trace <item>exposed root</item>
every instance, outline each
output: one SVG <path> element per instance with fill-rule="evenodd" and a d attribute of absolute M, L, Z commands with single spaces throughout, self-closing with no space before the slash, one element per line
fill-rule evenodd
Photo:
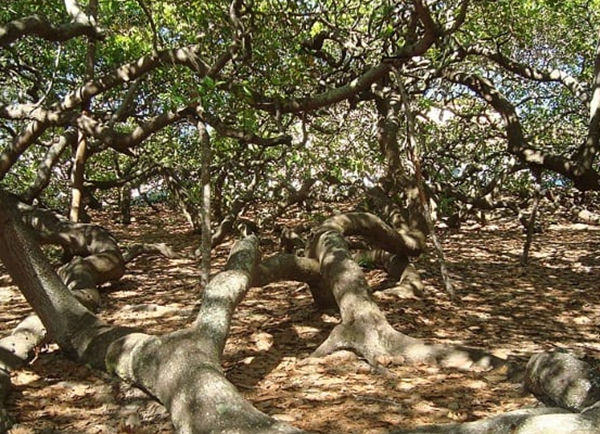
<path fill-rule="evenodd" d="M 377 365 L 379 359 L 389 359 L 412 363 L 422 362 L 455 367 L 462 369 L 488 370 L 504 365 L 505 360 L 475 349 L 429 344 L 396 331 L 388 322 L 370 294 L 367 281 L 361 268 L 352 258 L 342 234 L 352 222 L 358 221 L 363 223 L 351 225 L 355 230 L 360 227 L 367 228 L 373 233 L 387 233 L 389 228 L 376 229 L 373 225 L 386 225 L 380 220 L 361 215 L 353 215 L 348 216 L 336 216 L 333 224 L 329 219 L 317 232 L 308 251 L 320 262 L 320 269 L 326 284 L 331 290 L 339 307 L 342 321 L 314 353 L 315 356 L 323 356 L 340 349 L 351 349 L 363 357 L 372 365 Z"/>
<path fill-rule="evenodd" d="M 140 243 L 131 246 L 123 252 L 123 258 L 125 263 L 127 264 L 139 256 L 145 254 L 157 254 L 169 259 L 175 259 L 182 258 L 183 256 L 165 243 Z"/>

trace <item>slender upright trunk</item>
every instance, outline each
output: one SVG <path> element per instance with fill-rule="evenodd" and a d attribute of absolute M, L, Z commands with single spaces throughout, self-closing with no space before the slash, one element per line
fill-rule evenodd
<path fill-rule="evenodd" d="M 389 87 L 385 86 L 380 92 L 379 97 L 375 99 L 379 116 L 377 127 L 377 140 L 380 147 L 380 151 L 385 159 L 386 169 L 386 173 L 385 177 L 386 181 L 393 185 L 392 190 L 397 188 L 397 178 L 405 175 L 401 161 L 400 150 L 397 137 L 399 128 L 399 117 L 401 106 L 401 102 L 397 95 L 393 93 Z"/>
<path fill-rule="evenodd" d="M 73 168 L 71 176 L 71 191 L 72 189 L 71 205 L 69 217 L 73 222 L 78 222 L 80 218 L 82 205 L 84 176 L 85 172 L 85 166 L 87 155 L 87 137 L 80 131 L 78 135 L 78 141 L 75 154 Z"/>
<path fill-rule="evenodd" d="M 85 166 L 87 158 L 87 138 L 83 132 L 79 130 L 77 145 L 75 152 L 73 169 L 71 175 L 72 191 L 71 206 L 69 216 L 70 220 L 77 222 L 79 221 L 82 209 L 83 189 L 85 170 Z M 96 43 L 91 38 L 88 42 L 86 57 L 86 68 L 85 79 L 90 81 L 94 76 L 94 70 L 96 47 Z M 89 16 L 95 21 L 97 17 L 98 0 L 89 0 Z M 91 101 L 87 100 L 82 102 L 82 112 L 90 111 Z"/>
<path fill-rule="evenodd" d="M 536 220 L 542 196 L 542 188 L 541 171 L 537 170 L 533 170 L 534 180 L 534 199 L 530 217 L 527 222 L 526 231 L 526 239 L 523 247 L 523 251 L 520 260 L 520 265 L 523 267 L 527 266 L 529 258 L 529 253 L 531 245 L 533 241 L 534 232 Z"/>
<path fill-rule="evenodd" d="M 131 191 L 130 186 L 126 184 L 120 188 L 120 193 L 119 197 L 120 201 L 120 213 L 121 223 L 127 225 L 131 223 Z"/>
<path fill-rule="evenodd" d="M 201 220 L 202 229 L 201 246 L 201 282 L 203 286 L 207 284 L 210 277 L 211 255 L 211 187 L 210 167 L 211 161 L 211 147 L 209 134 L 203 121 L 199 120 L 197 123 L 200 141 L 201 157 L 201 185 L 202 193 Z"/>
<path fill-rule="evenodd" d="M 408 94 L 402 83 L 401 78 L 398 77 L 397 83 L 406 113 L 408 145 L 408 153 L 413 164 L 415 172 L 416 184 L 419 195 L 419 201 L 422 208 L 422 213 L 425 219 L 428 231 L 434 244 L 440 267 L 442 278 L 446 291 L 452 300 L 456 300 L 456 296 L 453 283 L 447 268 L 447 263 L 443 249 L 436 232 L 431 209 L 430 204 L 425 192 L 425 185 L 421 169 L 419 143 L 417 139 L 417 127 L 415 118 L 410 106 L 410 102 Z"/>

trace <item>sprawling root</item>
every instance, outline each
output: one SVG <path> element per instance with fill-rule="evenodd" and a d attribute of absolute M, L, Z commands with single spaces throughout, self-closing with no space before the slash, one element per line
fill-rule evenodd
<path fill-rule="evenodd" d="M 560 407 L 575 412 L 580 412 L 600 401 L 600 372 L 590 364 L 566 352 L 557 351 L 555 352 L 544 352 L 532 356 L 527 365 L 525 376 L 525 387 L 541 401 L 549 406 Z"/>
<path fill-rule="evenodd" d="M 277 255 L 258 264 L 258 240 L 253 235 L 236 244 L 225 268 L 205 288 L 198 317 L 191 327 L 160 336 L 152 336 L 103 323 L 74 301 L 60 306 L 80 309 L 93 320 L 85 322 L 73 342 L 81 359 L 134 383 L 158 398 L 169 409 L 177 432 L 238 432 L 279 433 L 299 434 L 303 432 L 263 414 L 249 404 L 225 377 L 220 368 L 222 355 L 234 310 L 251 285 L 262 286 L 275 280 L 300 280 L 308 283 L 318 305 L 329 306 L 335 302 L 341 314 L 341 322 L 315 352 L 314 356 L 323 356 L 339 349 L 353 349 L 374 365 L 386 362 L 425 362 L 468 369 L 487 369 L 503 365 L 507 362 L 476 349 L 429 344 L 394 330 L 372 298 L 362 269 L 352 258 L 343 235 L 367 231 L 372 243 L 391 250 L 392 254 L 387 259 L 396 271 L 405 262 L 392 255 L 414 254 L 421 248 L 417 239 L 393 236 L 385 224 L 373 216 L 362 214 L 351 214 L 332 218 L 316 231 L 308 250 L 310 258 L 300 258 L 293 255 Z M 475 422 L 423 427 L 394 434 L 468 434 L 490 432 L 501 434 L 588 434 L 600 432 L 599 377 L 590 366 L 562 354 L 534 356 L 528 367 L 528 387 L 538 395 L 547 395 L 552 403 L 579 412 L 571 413 L 559 408 L 541 408 L 517 411 Z M 77 256 L 60 269 L 64 282 L 77 293 L 122 275 L 125 262 L 142 253 L 158 253 L 171 257 L 175 254 L 163 245 L 134 247 L 123 256 L 109 233 L 96 228 L 74 225 L 71 234 L 67 229 L 69 224 L 58 219 L 41 222 L 34 217 L 34 211 L 26 208 L 24 220 L 44 230 L 52 226 L 64 235 L 59 237 L 64 248 Z M 9 427 L 10 421 L 2 406 L 10 386 L 9 372 L 25 364 L 34 343 L 38 344 L 46 333 L 38 318 L 32 316 L 20 324 L 11 336 L 0 340 L 0 431 Z M 62 297 L 70 294 L 54 275 L 58 284 L 48 289 L 49 293 Z M 67 310 L 66 317 L 72 321 L 66 329 L 79 325 L 81 316 Z M 36 262 L 24 253 L 25 247 L 19 250 L 19 260 Z M 29 275 L 28 279 L 39 280 L 42 272 Z M 74 244 L 65 243 L 70 235 Z M 45 241 L 57 239 L 46 235 Z"/>
<path fill-rule="evenodd" d="M 309 255 L 319 261 L 321 271 L 326 287 L 330 289 L 340 309 L 341 323 L 334 328 L 329 336 L 313 354 L 316 358 L 341 349 L 351 349 L 374 365 L 384 362 L 422 362 L 467 369 L 488 369 L 509 365 L 507 361 L 476 349 L 469 348 L 428 344 L 419 339 L 415 339 L 393 329 L 370 296 L 367 283 L 361 268 L 352 258 L 343 236 L 350 227 L 355 234 L 358 228 L 369 229 L 371 233 L 380 234 L 388 232 L 360 223 L 367 221 L 375 224 L 375 219 L 360 217 L 356 225 L 355 214 L 335 218 L 335 223 L 327 222 L 317 231 L 309 247 Z M 429 426 L 403 431 L 396 431 L 392 434 L 470 434 L 487 432 L 499 434 L 590 434 L 600 432 L 600 373 L 586 363 L 564 353 L 542 354 L 533 356 L 527 367 L 525 384 L 542 401 L 556 406 L 552 408 L 541 408 L 521 410 L 474 422 Z M 406 254 L 406 245 L 400 245 L 400 251 Z"/>
<path fill-rule="evenodd" d="M 119 279 L 125 272 L 125 263 L 117 243 L 110 233 L 102 228 L 88 224 L 74 223 L 47 210 L 38 209 L 19 202 L 18 206 L 23 222 L 33 230 L 41 243 L 61 245 L 71 260 L 59 268 L 58 273 L 67 287 L 72 290 L 77 299 L 90 310 L 95 310 L 99 305 L 101 297 L 96 287 L 105 282 Z M 31 315 L 21 322 L 10 335 L 0 340 L 0 407 L 10 390 L 10 372 L 20 368 L 31 358 L 35 348 L 39 347 L 46 339 L 46 331 L 37 315 Z M 0 408 L 0 427 L 11 425 L 8 415 Z"/>
<path fill-rule="evenodd" d="M 316 230 L 313 238 L 313 242 L 321 233 L 329 231 L 335 231 L 346 236 L 351 235 L 360 235 L 366 238 L 373 244 L 389 252 L 395 253 L 406 256 L 418 256 L 423 252 L 425 245 L 425 238 L 421 232 L 411 231 L 397 231 L 388 225 L 378 217 L 369 213 L 361 213 L 357 212 L 337 215 L 327 220 Z"/>
<path fill-rule="evenodd" d="M 175 253 L 165 245 L 140 245 L 134 246 L 122 254 L 116 240 L 106 229 L 90 224 L 74 223 L 50 211 L 35 208 L 19 202 L 18 206 L 23 222 L 33 230 L 39 242 L 45 244 L 56 244 L 63 248 L 68 261 L 57 270 L 60 278 L 82 304 L 92 311 L 96 310 L 100 304 L 100 295 L 97 287 L 106 282 L 118 280 L 124 274 L 126 262 L 143 253 L 158 253 L 168 257 L 175 257 Z M 42 345 L 46 337 L 46 331 L 37 315 L 31 315 L 21 322 L 10 335 L 0 339 L 0 432 L 10 427 L 11 421 L 3 406 L 10 389 L 10 373 L 22 367 L 32 356 L 34 349 Z"/>
<path fill-rule="evenodd" d="M 127 264 L 140 255 L 157 254 L 170 259 L 183 258 L 182 254 L 177 252 L 164 243 L 138 243 L 127 248 L 123 253 L 123 259 Z"/>
<path fill-rule="evenodd" d="M 176 432 L 181 433 L 219 432 L 269 434 L 300 434 L 300 430 L 272 418 L 253 407 L 226 378 L 220 366 L 233 312 L 246 293 L 255 274 L 258 261 L 258 239 L 254 236 L 246 237 L 234 246 L 224 271 L 216 275 L 204 289 L 197 319 L 192 326 L 159 336 L 152 336 L 124 327 L 107 324 L 81 305 L 56 274 L 11 206 L 6 213 L 0 212 L 0 256 L 14 280 L 61 348 L 82 362 L 114 374 L 142 388 L 163 403 L 169 412 Z M 16 237 L 18 241 L 11 245 L 9 240 Z M 5 199 L 0 190 L 0 204 Z"/>
<path fill-rule="evenodd" d="M 337 307 L 336 302 L 331 292 L 326 288 L 325 283 L 321 275 L 318 262 L 314 259 L 301 257 L 291 254 L 286 253 L 273 256 L 261 262 L 259 266 L 252 282 L 253 286 L 261 287 L 273 282 L 285 280 L 290 281 L 297 281 L 307 283 L 313 298 L 314 302 L 318 309 L 323 310 L 332 309 Z"/>
<path fill-rule="evenodd" d="M 369 214 L 355 213 L 335 217 L 325 222 L 317 231 L 309 247 L 309 255 L 319 261 L 321 273 L 327 286 L 331 291 L 339 307 L 341 315 L 341 323 L 333 329 L 330 335 L 314 353 L 315 356 L 323 356 L 340 349 L 352 349 L 372 364 L 376 365 L 383 360 L 395 360 L 412 363 L 426 362 L 467 369 L 490 369 L 503 365 L 506 361 L 481 351 L 464 347 L 451 347 L 429 344 L 396 331 L 389 323 L 370 295 L 367 281 L 361 268 L 352 258 L 342 234 L 350 232 L 362 234 L 364 230 L 371 240 L 391 251 L 405 254 L 409 252 L 416 253 L 418 244 L 399 235 L 382 221 Z"/>
<path fill-rule="evenodd" d="M 419 274 L 415 267 L 406 256 L 388 252 L 383 249 L 374 249 L 370 250 L 360 250 L 353 254 L 353 260 L 359 263 L 365 263 L 372 264 L 378 268 L 385 270 L 392 284 L 384 289 L 387 294 L 394 294 L 402 298 L 411 297 L 419 297 L 423 294 L 424 286 Z"/>
<path fill-rule="evenodd" d="M 235 309 L 253 283 L 265 282 L 274 276 L 265 274 L 257 276 L 258 250 L 258 239 L 252 235 L 236 243 L 228 260 L 225 270 L 216 275 L 204 289 L 197 318 L 191 327 L 160 336 L 151 336 L 140 334 L 130 335 L 113 344 L 106 358 L 114 371 L 122 378 L 142 387 L 162 402 L 170 413 L 176 433 L 215 433 L 302 434 L 301 430 L 274 419 L 256 409 L 240 394 L 224 375 L 221 368 L 222 352 L 229 333 L 230 322 Z"/>
<path fill-rule="evenodd" d="M 13 331 L 12 334 L 0 339 L 0 432 L 5 432 L 13 425 L 13 420 L 5 409 L 6 400 L 11 390 L 10 373 L 23 367 L 29 360 L 34 349 L 43 343 L 46 335 L 46 331 L 38 316 L 32 315 L 23 320 Z"/>

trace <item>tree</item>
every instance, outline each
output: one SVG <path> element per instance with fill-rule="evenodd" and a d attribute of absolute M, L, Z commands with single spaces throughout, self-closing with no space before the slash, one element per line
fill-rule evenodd
<path fill-rule="evenodd" d="M 369 296 L 362 270 L 351 257 L 344 235 L 364 235 L 392 274 L 403 275 L 411 257 L 421 254 L 429 228 L 422 208 L 507 208 L 520 213 L 519 206 L 504 196 L 530 196 L 529 172 L 554 189 L 567 183 L 582 191 L 600 191 L 597 157 L 600 115 L 597 95 L 600 72 L 597 38 L 587 33 L 599 23 L 597 2 L 477 2 L 473 1 L 343 2 L 196 2 L 91 1 L 86 7 L 69 0 L 62 7 L 25 1 L 0 10 L 0 54 L 3 89 L 0 102 L 1 176 L 0 257 L 39 317 L 34 328 L 39 340 L 44 330 L 73 356 L 141 387 L 169 408 L 177 432 L 239 431 L 252 432 L 298 431 L 259 412 L 239 395 L 218 368 L 232 313 L 250 286 L 294 277 L 308 282 L 317 305 L 338 307 L 342 321 L 314 354 L 320 356 L 340 348 L 351 348 L 377 366 L 384 358 L 489 368 L 508 363 L 476 349 L 431 346 L 393 330 Z M 192 326 L 159 337 L 105 324 L 84 306 L 96 307 L 99 283 L 120 278 L 130 257 L 151 250 L 172 254 L 165 246 L 142 246 L 123 252 L 111 235 L 97 226 L 65 221 L 49 211 L 25 203 L 61 208 L 72 202 L 72 220 L 79 220 L 84 194 L 90 204 L 101 194 L 107 201 L 114 187 L 126 191 L 151 183 L 166 185 L 194 228 L 203 230 L 203 260 L 209 260 L 208 249 L 233 232 L 243 210 L 254 202 L 265 204 L 257 226 L 273 224 L 282 212 L 332 188 L 352 194 L 363 193 L 388 222 L 368 213 L 344 214 L 322 221 L 310 238 L 307 258 L 287 254 L 259 262 L 256 236 L 247 224 L 226 268 L 204 287 L 199 315 Z M 500 432 L 535 430 L 535 412 L 510 415 L 474 426 L 497 426 Z M 38 248 L 32 230 L 40 241 L 58 243 L 65 251 L 65 262 L 56 274 Z M 562 417 L 588 428 L 599 425 L 594 410 Z M 431 432 L 468 431 L 472 426 L 433 428 Z M 211 210 L 219 225 L 209 234 Z M 362 179 L 379 185 L 367 190 Z"/>

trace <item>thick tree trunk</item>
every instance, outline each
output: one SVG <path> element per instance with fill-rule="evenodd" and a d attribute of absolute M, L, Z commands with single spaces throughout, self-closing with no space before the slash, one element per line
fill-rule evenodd
<path fill-rule="evenodd" d="M 339 307 L 342 322 L 334 328 L 329 336 L 313 354 L 320 357 L 341 349 L 352 349 L 364 357 L 370 364 L 377 365 L 392 360 L 411 363 L 423 362 L 458 367 L 462 369 L 490 369 L 504 365 L 506 361 L 476 349 L 461 347 L 450 347 L 429 344 L 394 330 L 370 295 L 367 282 L 361 268 L 352 258 L 343 235 L 348 233 L 366 235 L 371 242 L 387 250 L 403 254 L 419 252 L 417 241 L 400 235 L 375 216 L 362 213 L 353 213 L 337 216 L 325 222 L 315 233 L 309 247 L 309 256 L 318 259 L 323 278 L 332 292 Z"/>
<path fill-rule="evenodd" d="M 211 247 L 214 247 L 222 243 L 228 235 L 232 233 L 234 225 L 240 214 L 251 198 L 250 196 L 235 198 L 228 213 L 219 224 L 211 237 Z M 196 249 L 195 253 L 196 257 L 201 255 L 201 249 Z"/>
<path fill-rule="evenodd" d="M 580 412 L 600 401 L 600 372 L 584 361 L 578 359 L 570 353 L 557 351 L 550 353 L 546 352 L 533 355 L 527 365 L 525 380 L 525 386 L 531 392 L 542 402 L 547 405 L 560 407 L 575 412 Z"/>
<path fill-rule="evenodd" d="M 407 253 L 407 241 L 401 237 L 399 247 L 387 239 L 389 228 L 375 226 L 383 223 L 372 216 L 357 214 L 336 217 L 317 230 L 309 250 L 316 259 L 300 258 L 293 255 L 278 255 L 259 264 L 258 239 L 252 234 L 234 245 L 224 271 L 215 276 L 204 290 L 197 318 L 190 327 L 160 336 L 152 336 L 126 328 L 106 324 L 79 303 L 49 264 L 22 221 L 29 222 L 44 232 L 42 240 L 65 240 L 66 226 L 63 220 L 47 218 L 36 221 L 32 207 L 19 205 L 14 198 L 0 192 L 0 258 L 54 340 L 66 351 L 83 362 L 111 373 L 142 388 L 163 403 L 171 415 L 176 432 L 188 434 L 211 433 L 274 434 L 303 432 L 263 414 L 242 397 L 224 375 L 220 366 L 233 312 L 251 285 L 262 285 L 278 279 L 306 280 L 326 296 L 328 292 L 334 297 L 340 311 L 342 321 L 316 352 L 317 356 L 342 348 L 353 348 L 374 365 L 389 357 L 408 362 L 422 361 L 466 368 L 478 367 L 486 369 L 506 362 L 477 350 L 428 344 L 394 330 L 371 298 L 361 268 L 352 260 L 343 237 L 344 232 L 371 234 L 371 241 Z M 432 433 L 467 434 L 490 432 L 502 434 L 595 433 L 600 427 L 600 406 L 593 405 L 576 414 L 568 414 L 559 409 L 539 409 L 514 412 L 478 422 L 419 428 L 398 433 Z M 72 251 L 88 251 L 90 258 L 99 255 L 106 249 L 112 250 L 117 243 L 105 232 L 70 223 L 75 230 Z M 0 401 L 7 376 L 0 365 Z M 65 274 L 75 282 L 84 281 L 71 276 L 78 270 L 66 270 Z M 550 390 L 542 377 L 543 391 Z M 49 235 L 50 229 L 56 230 L 59 235 Z M 159 245 L 155 251 L 165 251 Z"/>
<path fill-rule="evenodd" d="M 216 276 L 205 289 L 198 318 L 191 327 L 161 336 L 151 336 L 123 327 L 110 326 L 101 321 L 77 301 L 48 263 L 35 241 L 23 224 L 14 199 L 0 192 L 0 257 L 28 301 L 39 315 L 52 338 L 66 351 L 83 362 L 112 373 L 142 388 L 162 402 L 170 413 L 176 432 L 190 434 L 230 432 L 259 434 L 266 433 L 298 433 L 303 432 L 260 412 L 241 396 L 224 375 L 220 367 L 221 358 L 233 311 L 249 288 L 258 263 L 258 240 L 253 234 L 235 245 L 228 261 L 225 271 Z"/>
<path fill-rule="evenodd" d="M 334 231 L 344 235 L 360 235 L 368 239 L 369 242 L 389 252 L 395 253 L 406 256 L 417 256 L 421 254 L 425 246 L 425 239 L 422 233 L 397 230 L 393 229 L 377 216 L 369 213 L 360 213 L 356 212 L 337 215 L 328 219 L 316 230 L 313 241 L 317 239 L 319 234 L 323 232 Z"/>
<path fill-rule="evenodd" d="M 235 308 L 248 290 L 258 262 L 257 250 L 258 240 L 252 235 L 234 245 L 225 270 L 213 278 L 203 293 L 201 307 L 197 318 L 192 327 L 159 337 L 140 338 L 128 337 L 108 354 L 111 365 L 121 377 L 141 386 L 161 401 L 170 412 L 177 433 L 211 433 L 215 432 L 264 433 L 300 433 L 300 430 L 275 420 L 257 410 L 243 398 L 226 378 L 220 368 L 222 352 L 228 335 L 231 317 Z"/>
<path fill-rule="evenodd" d="M 72 193 L 69 217 L 72 222 L 79 222 L 83 212 L 83 208 L 85 168 L 86 167 L 88 150 L 88 138 L 85 132 L 80 129 L 78 135 L 77 146 L 76 146 L 71 177 L 71 187 Z M 98 6 L 98 0 L 90 0 L 88 3 L 88 11 L 89 15 L 83 15 L 82 11 L 74 3 L 66 2 L 67 10 L 71 13 L 76 12 L 77 16 L 73 15 L 76 20 L 83 19 L 89 22 L 96 23 L 96 18 Z M 93 79 L 95 74 L 96 48 L 96 41 L 92 38 L 88 39 L 85 61 L 85 77 L 86 81 Z M 86 98 L 82 101 L 81 110 L 84 115 L 90 111 L 91 103 L 91 98 Z"/>
<path fill-rule="evenodd" d="M 59 273 L 71 290 L 78 301 L 90 309 L 97 309 L 101 298 L 96 287 L 105 281 L 119 279 L 124 271 L 124 261 L 116 241 L 107 231 L 96 226 L 74 223 L 49 211 L 38 209 L 16 201 L 16 199 L 0 191 L 0 205 L 7 208 L 6 213 L 14 206 L 14 212 L 9 218 L 19 218 L 29 226 L 37 231 L 39 240 L 46 243 L 56 243 L 76 255 L 59 269 Z M 46 337 L 46 329 L 37 315 L 32 315 L 23 320 L 15 329 L 11 335 L 0 340 L 0 424 L 8 425 L 8 415 L 2 415 L 3 398 L 10 388 L 9 373 L 20 368 L 30 359 L 35 348 L 42 344 Z M 9 219 L 0 223 L 3 240 L 7 245 L 2 248 L 5 255 L 10 255 L 15 243 L 19 243 L 19 232 L 11 236 Z M 7 266 L 10 272 L 19 272 L 21 264 L 16 253 L 4 262 L 16 261 L 16 265 Z"/>
<path fill-rule="evenodd" d="M 428 233 L 428 228 L 424 218 L 417 208 L 416 204 L 403 208 L 393 201 L 381 187 L 374 187 L 368 190 L 368 194 L 372 209 L 376 209 L 378 215 L 391 225 L 394 230 L 404 233 L 420 241 L 422 250 L 425 248 L 426 237 Z"/>

